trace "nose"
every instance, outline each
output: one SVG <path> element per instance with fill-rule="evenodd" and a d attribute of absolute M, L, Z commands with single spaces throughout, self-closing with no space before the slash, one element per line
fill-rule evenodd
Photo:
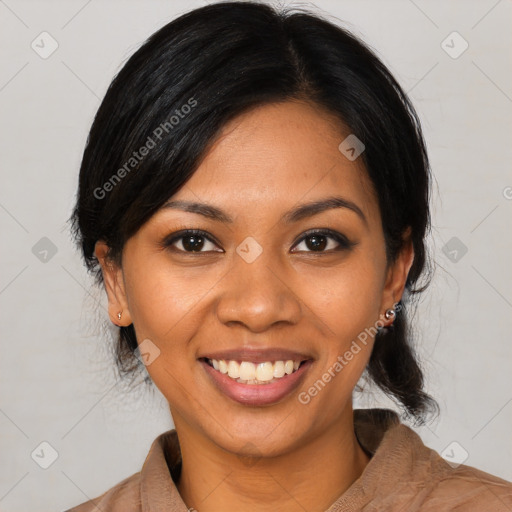
<path fill-rule="evenodd" d="M 264 251 L 255 261 L 248 263 L 238 255 L 234 255 L 234 260 L 231 269 L 223 279 L 220 296 L 217 302 L 217 317 L 226 326 L 241 325 L 255 333 L 262 332 L 277 324 L 290 325 L 296 324 L 301 317 L 303 308 L 300 298 L 287 281 L 286 273 L 277 262 L 277 258 L 273 259 Z"/>

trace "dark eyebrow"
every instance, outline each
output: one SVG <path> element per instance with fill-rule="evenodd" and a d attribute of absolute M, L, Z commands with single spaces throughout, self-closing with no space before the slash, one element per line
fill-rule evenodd
<path fill-rule="evenodd" d="M 281 219 L 286 223 L 291 223 L 296 222 L 304 218 L 312 216 L 330 209 L 339 208 L 346 208 L 356 213 L 366 225 L 367 224 L 367 220 L 361 209 L 354 203 L 339 196 L 334 196 L 328 198 L 300 205 L 285 214 Z"/>
<path fill-rule="evenodd" d="M 197 213 L 213 220 L 216 220 L 225 223 L 231 223 L 233 222 L 232 218 L 221 210 L 214 206 L 203 203 L 193 202 L 182 200 L 170 200 L 163 205 L 163 208 L 168 208 L 180 210 L 192 213 Z"/>
<path fill-rule="evenodd" d="M 367 220 L 361 209 L 354 203 L 339 196 L 335 196 L 324 199 L 303 204 L 291 210 L 282 216 L 281 220 L 287 223 L 292 223 L 300 220 L 320 213 L 330 209 L 339 208 L 346 208 L 355 212 L 367 225 Z M 233 219 L 217 207 L 203 203 L 193 202 L 181 200 L 170 200 L 162 206 L 166 208 L 176 209 L 192 213 L 197 213 L 213 220 L 219 221 L 223 223 L 232 223 Z"/>

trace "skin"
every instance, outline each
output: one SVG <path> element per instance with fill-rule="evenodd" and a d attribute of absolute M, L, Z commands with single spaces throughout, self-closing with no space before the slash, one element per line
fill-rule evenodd
<path fill-rule="evenodd" d="M 111 321 L 118 325 L 134 324 L 140 344 L 147 337 L 161 352 L 146 369 L 168 402 L 179 438 L 183 460 L 182 473 L 177 487 L 187 506 L 202 512 L 233 511 L 325 511 L 361 474 L 369 460 L 354 435 L 352 393 L 371 355 L 372 337 L 351 360 L 306 406 L 296 399 L 299 392 L 306 391 L 344 354 L 359 334 L 382 318 L 384 311 L 400 300 L 413 258 L 412 245 L 408 240 L 395 262 L 387 262 L 378 202 L 360 158 L 350 162 L 337 148 L 350 131 L 327 112 L 311 104 L 291 101 L 257 107 L 233 120 L 225 126 L 191 179 L 171 198 L 213 204 L 234 219 L 230 225 L 194 213 L 162 208 L 125 244 L 120 268 L 108 263 L 107 246 L 102 240 L 96 244 L 96 254 L 102 267 Z M 244 346 L 256 348 L 282 347 L 307 353 L 315 360 L 299 389 L 278 403 L 258 408 L 237 403 L 215 389 L 197 358 L 204 353 Z M 299 204 L 334 196 L 340 196 L 358 205 L 366 220 L 347 207 L 330 209 L 291 224 L 280 221 L 281 216 Z M 205 231 L 214 241 L 205 241 L 200 252 L 187 251 L 180 238 L 167 248 L 162 241 L 172 233 L 185 228 Z M 327 245 L 315 250 L 310 238 L 302 239 L 305 230 L 328 228 L 346 236 L 355 246 L 345 249 L 332 237 L 324 239 Z M 254 238 L 264 251 L 254 262 L 248 264 L 235 250 L 248 237 Z"/>

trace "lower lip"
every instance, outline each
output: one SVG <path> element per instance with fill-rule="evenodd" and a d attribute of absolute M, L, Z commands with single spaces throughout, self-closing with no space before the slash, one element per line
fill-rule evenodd
<path fill-rule="evenodd" d="M 199 360 L 206 372 L 210 377 L 217 388 L 231 399 L 242 404 L 252 406 L 261 406 L 274 404 L 280 401 L 288 395 L 300 385 L 312 363 L 311 359 L 305 362 L 294 372 L 268 384 L 246 384 L 240 383 L 210 366 L 206 361 Z"/>

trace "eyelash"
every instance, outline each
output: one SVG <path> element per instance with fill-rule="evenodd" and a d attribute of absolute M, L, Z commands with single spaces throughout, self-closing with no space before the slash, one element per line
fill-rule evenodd
<path fill-rule="evenodd" d="M 316 236 L 325 236 L 334 240 L 339 244 L 339 248 L 319 251 L 298 251 L 314 254 L 330 254 L 334 252 L 350 249 L 357 244 L 352 242 L 340 233 L 326 228 L 314 229 L 306 231 L 293 245 L 294 247 L 311 237 Z M 205 232 L 201 230 L 193 229 L 186 229 L 181 231 L 173 233 L 164 239 L 162 246 L 179 253 L 193 255 L 198 255 L 202 253 L 208 253 L 212 251 L 186 251 L 172 246 L 175 242 L 181 240 L 186 237 L 195 236 L 201 237 L 218 246 L 218 242 Z M 214 251 L 212 252 L 222 252 L 220 251 Z"/>

